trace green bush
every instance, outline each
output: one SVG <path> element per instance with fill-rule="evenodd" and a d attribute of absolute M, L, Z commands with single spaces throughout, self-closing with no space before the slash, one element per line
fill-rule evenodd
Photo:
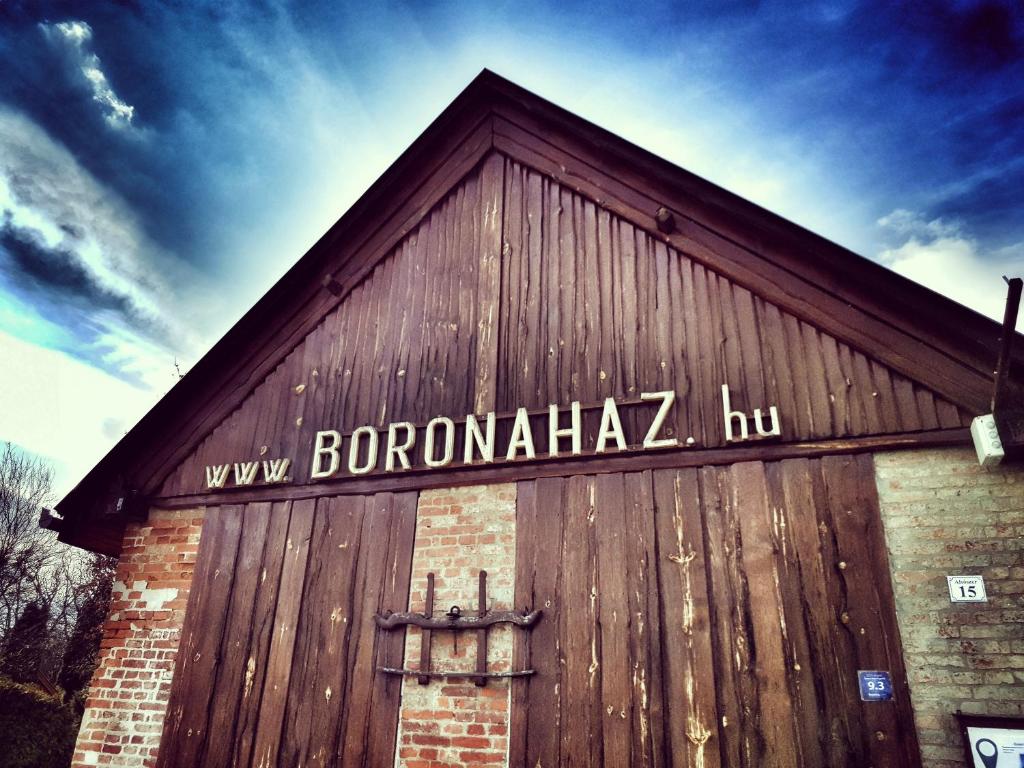
<path fill-rule="evenodd" d="M 0 768 L 67 768 L 71 761 L 80 718 L 73 706 L 66 706 L 59 696 L 51 696 L 35 685 L 17 683 L 0 676 Z"/>

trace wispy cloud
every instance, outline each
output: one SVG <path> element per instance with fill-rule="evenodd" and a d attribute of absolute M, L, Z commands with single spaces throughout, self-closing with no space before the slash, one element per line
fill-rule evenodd
<path fill-rule="evenodd" d="M 61 48 L 70 61 L 79 71 L 86 85 L 91 89 L 93 100 L 100 105 L 107 123 L 114 128 L 123 129 L 132 127 L 135 108 L 119 98 L 110 85 L 99 58 L 90 48 L 93 35 L 92 29 L 89 24 L 83 21 L 67 21 L 54 24 L 42 22 L 39 26 L 50 43 Z"/>
<path fill-rule="evenodd" d="M 14 111 L 0 109 L 0 285 L 10 312 L 0 314 L 0 329 L 60 348 L 126 380 L 149 387 L 158 370 L 146 371 L 162 353 L 168 368 L 176 354 L 187 358 L 199 351 L 195 332 L 177 319 L 182 300 L 178 290 L 190 284 L 204 293 L 195 274 L 147 238 L 130 207 L 96 180 L 68 152 L 31 121 Z"/>
<path fill-rule="evenodd" d="M 1019 276 L 1024 266 L 1024 242 L 995 250 L 987 250 L 966 229 L 962 223 L 940 218 L 927 218 L 905 209 L 896 209 L 877 222 L 894 244 L 878 254 L 878 260 L 894 271 L 998 321 L 1002 320 L 1006 291 L 1001 276 Z M 1018 323 L 1018 328 L 1024 328 L 1024 317 Z"/>

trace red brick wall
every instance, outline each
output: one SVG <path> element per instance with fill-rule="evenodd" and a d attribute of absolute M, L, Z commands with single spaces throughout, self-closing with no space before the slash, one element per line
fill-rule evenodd
<path fill-rule="evenodd" d="M 435 614 L 441 614 L 457 603 L 465 612 L 477 610 L 479 570 L 487 570 L 488 607 L 492 610 L 512 610 L 515 578 L 515 484 L 426 491 L 419 498 L 409 609 L 423 612 L 428 571 L 435 573 Z M 507 765 L 510 691 L 508 679 L 489 680 L 485 687 L 476 687 L 471 679 L 436 680 L 422 687 L 414 677 L 406 677 L 403 684 L 396 765 L 402 768 L 451 768 L 474 765 Z M 453 632 L 433 631 L 432 670 L 473 670 L 476 662 L 475 632 L 459 632 L 456 650 Z M 488 632 L 488 671 L 509 671 L 512 657 L 512 627 L 499 624 Z M 418 628 L 408 628 L 405 668 L 419 669 L 421 634 Z"/>
<path fill-rule="evenodd" d="M 202 525 L 203 511 L 152 511 L 147 522 L 129 524 L 126 530 L 114 588 L 110 613 L 104 627 L 100 664 L 93 677 L 74 756 L 73 766 L 103 765 L 134 768 L 155 763 Z"/>
<path fill-rule="evenodd" d="M 1024 468 L 1019 465 L 987 469 L 979 466 L 972 448 L 882 453 L 875 456 L 876 476 L 892 574 L 898 620 L 924 765 L 930 768 L 958 768 L 965 765 L 964 751 L 953 713 L 959 709 L 966 713 L 1024 716 Z M 946 575 L 983 575 L 989 599 L 986 603 L 950 603 Z"/>

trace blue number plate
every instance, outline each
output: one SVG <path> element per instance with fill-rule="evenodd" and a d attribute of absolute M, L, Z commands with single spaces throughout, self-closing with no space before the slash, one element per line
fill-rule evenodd
<path fill-rule="evenodd" d="M 893 692 L 890 674 L 886 671 L 866 670 L 858 670 L 858 676 L 861 701 L 884 701 L 891 700 Z"/>

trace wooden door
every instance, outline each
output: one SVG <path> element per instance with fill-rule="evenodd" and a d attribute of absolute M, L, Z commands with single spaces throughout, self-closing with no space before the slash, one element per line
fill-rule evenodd
<path fill-rule="evenodd" d="M 870 455 L 673 470 L 546 479 L 520 483 L 517 518 L 517 602 L 544 608 L 543 620 L 516 648 L 516 666 L 538 672 L 513 684 L 511 766 L 779 766 L 915 766 L 919 759 L 895 618 Z M 861 703 L 857 679 L 858 669 L 890 670 L 896 690 L 894 702 Z"/>
<path fill-rule="evenodd" d="M 368 495 L 290 502 L 219 506 L 207 510 L 158 760 L 161 767 L 222 766 L 386 766 L 393 762 L 401 680 L 376 673 L 377 658 L 401 658 L 403 638 L 400 633 L 376 633 L 372 613 L 407 602 L 417 493 Z"/>

